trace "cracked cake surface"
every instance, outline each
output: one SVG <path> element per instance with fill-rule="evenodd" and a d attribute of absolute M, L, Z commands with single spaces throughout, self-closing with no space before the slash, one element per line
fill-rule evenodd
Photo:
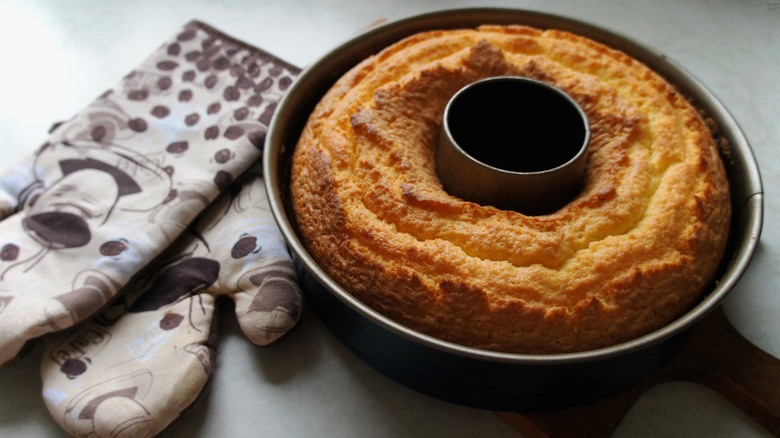
<path fill-rule="evenodd" d="M 712 133 L 697 109 L 665 79 L 628 55 L 572 33 L 519 26 L 488 26 L 471 29 L 431 31 L 410 36 L 359 63 L 335 83 L 311 113 L 294 152 L 291 191 L 296 223 L 305 246 L 325 272 L 356 298 L 397 322 L 437 338 L 475 348 L 505 352 L 544 354 L 590 350 L 627 341 L 668 324 L 694 305 L 711 282 L 725 248 L 731 216 L 728 183 Z M 568 93 L 587 114 L 592 135 L 583 189 L 574 200 L 551 214 L 532 216 L 466 201 L 446 193 L 436 176 L 434 154 L 444 109 L 451 96 L 468 83 L 494 76 L 522 76 L 543 81 Z"/>

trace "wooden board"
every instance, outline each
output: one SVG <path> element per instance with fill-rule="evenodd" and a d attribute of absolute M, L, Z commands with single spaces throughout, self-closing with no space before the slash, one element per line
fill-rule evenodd
<path fill-rule="evenodd" d="M 733 328 L 722 309 L 718 307 L 703 320 L 692 328 L 690 335 L 681 349 L 671 360 L 653 372 L 641 383 L 593 404 L 558 411 L 526 413 L 499 413 L 499 415 L 525 435 L 532 438 L 585 437 L 609 437 L 634 403 L 642 394 L 659 383 L 676 380 L 687 380 L 705 385 L 720 393 L 775 435 L 780 436 L 780 360 L 753 345 Z"/>

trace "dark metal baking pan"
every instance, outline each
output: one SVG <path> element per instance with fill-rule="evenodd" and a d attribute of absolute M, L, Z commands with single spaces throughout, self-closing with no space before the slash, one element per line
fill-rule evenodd
<path fill-rule="evenodd" d="M 543 410 L 579 404 L 598 399 L 637 382 L 673 355 L 685 340 L 688 329 L 717 307 L 742 276 L 757 246 L 761 232 L 763 212 L 763 191 L 758 167 L 749 145 L 738 124 L 714 95 L 689 73 L 662 54 L 635 41 L 602 28 L 576 20 L 543 13 L 508 9 L 479 8 L 442 11 L 409 18 L 376 27 L 337 47 L 306 69 L 291 87 L 279 105 L 270 127 L 264 151 L 264 168 L 271 209 L 294 256 L 308 301 L 329 329 L 356 354 L 379 371 L 418 391 L 459 404 L 503 411 Z M 433 29 L 471 28 L 484 24 L 519 24 L 542 28 L 557 28 L 585 36 L 627 53 L 663 75 L 717 124 L 723 145 L 729 145 L 722 153 L 731 189 L 733 216 L 727 252 L 715 282 L 699 303 L 683 316 L 658 330 L 625 343 L 597 350 L 555 355 L 512 354 L 480 350 L 446 342 L 409 329 L 385 317 L 358 301 L 329 277 L 309 254 L 298 236 L 289 196 L 291 156 L 307 117 L 321 97 L 342 74 L 368 56 L 409 35 Z"/>

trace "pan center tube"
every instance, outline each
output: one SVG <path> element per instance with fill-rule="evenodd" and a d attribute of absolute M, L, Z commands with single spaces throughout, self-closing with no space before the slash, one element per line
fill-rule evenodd
<path fill-rule="evenodd" d="M 436 171 L 440 181 L 447 192 L 464 200 L 533 215 L 547 214 L 556 211 L 574 198 L 581 190 L 587 164 L 587 151 L 590 140 L 590 131 L 587 116 L 578 104 L 566 93 L 550 85 L 530 78 L 507 76 L 487 78 L 465 86 L 452 97 L 445 108 L 436 153 Z"/>

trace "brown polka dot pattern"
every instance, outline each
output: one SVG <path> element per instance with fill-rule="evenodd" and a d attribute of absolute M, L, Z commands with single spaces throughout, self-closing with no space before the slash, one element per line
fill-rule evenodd
<path fill-rule="evenodd" d="M 155 436 L 188 407 L 219 368 L 215 364 L 219 333 L 215 330 L 220 314 L 215 300 L 233 300 L 235 317 L 249 341 L 257 345 L 266 345 L 275 341 L 296 325 L 301 313 L 302 299 L 292 263 L 268 208 L 260 168 L 256 162 L 232 187 L 216 200 L 187 233 L 125 286 L 123 295 L 92 321 L 58 335 L 50 336 L 42 356 L 41 372 L 44 393 L 57 394 L 59 399 L 47 398 L 47 405 L 55 418 L 72 436 L 99 436 L 95 431 L 113 430 L 119 422 L 123 427 L 122 434 L 128 436 Z M 107 251 L 115 254 L 115 240 Z"/>
<path fill-rule="evenodd" d="M 167 107 L 160 105 L 156 105 L 158 106 L 153 107 L 151 111 L 152 115 L 158 118 L 163 118 L 167 116 L 170 112 L 170 111 Z"/>
<path fill-rule="evenodd" d="M 191 22 L 173 36 L 113 86 L 69 120 L 56 127 L 42 147 L 30 156 L 26 185 L 32 188 L 19 203 L 20 220 L 14 222 L 14 229 L 0 232 L 0 276 L 4 286 L 0 294 L 0 365 L 11 360 L 28 340 L 77 324 L 104 307 L 133 275 L 175 240 L 192 221 L 260 157 L 260 149 L 274 106 L 300 69 L 199 22 Z M 70 375 L 79 374 L 80 362 L 69 362 L 66 367 Z M 165 328 L 172 327 L 175 319 L 165 320 Z M 1 316 L 14 313 L 13 321 Z M 40 301 L 40 306 L 30 305 L 30 301 Z"/>
<path fill-rule="evenodd" d="M 228 161 L 232 156 L 232 154 L 229 149 L 226 148 L 216 152 L 214 156 L 214 160 L 219 163 L 224 163 Z"/>
<path fill-rule="evenodd" d="M 162 90 L 166 90 L 172 86 L 172 80 L 171 78 L 166 76 L 167 77 L 160 78 L 158 82 L 158 87 Z"/>
<path fill-rule="evenodd" d="M 12 243 L 8 243 L 4 245 L 0 251 L 0 260 L 7 261 L 12 261 L 16 260 L 19 254 L 19 247 Z"/>
<path fill-rule="evenodd" d="M 167 152 L 172 153 L 181 153 L 185 152 L 188 148 L 189 147 L 188 142 L 184 141 L 178 141 L 180 142 L 175 142 L 170 144 L 166 149 Z"/>
<path fill-rule="evenodd" d="M 184 316 L 178 313 L 171 313 L 165 315 L 160 321 L 159 325 L 161 329 L 167 331 L 172 330 L 180 325 L 183 320 L 184 322 Z"/>
<path fill-rule="evenodd" d="M 128 248 L 127 244 L 125 242 L 117 240 L 112 240 L 104 243 L 100 248 L 100 253 L 105 256 L 116 256 L 120 254 Z"/>
<path fill-rule="evenodd" d="M 188 114 L 185 118 L 185 124 L 189 126 L 192 126 L 197 124 L 200 118 L 200 115 L 196 113 Z"/>
<path fill-rule="evenodd" d="M 205 130 L 205 138 L 208 140 L 214 139 L 218 137 L 219 133 L 219 127 L 215 126 L 211 126 Z"/>
<path fill-rule="evenodd" d="M 132 130 L 136 132 L 143 132 L 147 129 L 147 124 L 145 120 L 139 118 L 135 118 L 128 121 L 128 127 Z"/>
<path fill-rule="evenodd" d="M 229 139 L 234 140 L 240 137 L 244 134 L 244 130 L 239 126 L 231 126 L 225 131 L 224 136 Z"/>

